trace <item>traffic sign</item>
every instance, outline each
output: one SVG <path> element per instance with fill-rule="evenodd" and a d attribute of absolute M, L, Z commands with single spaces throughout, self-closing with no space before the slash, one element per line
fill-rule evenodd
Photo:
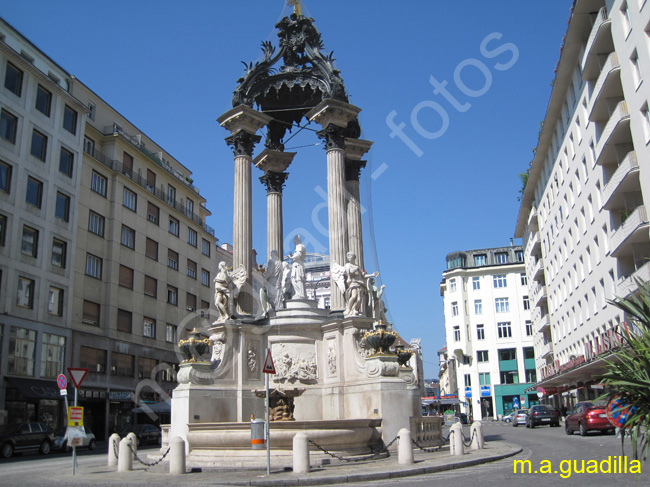
<path fill-rule="evenodd" d="M 65 390 L 67 387 L 67 379 L 65 375 L 63 374 L 59 374 L 57 378 L 57 382 L 58 386 L 61 390 Z"/>
<path fill-rule="evenodd" d="M 513 400 L 513 408 L 518 409 L 519 407 L 519 399 L 516 397 L 514 397 Z"/>
<path fill-rule="evenodd" d="M 75 388 L 79 389 L 82 383 L 89 371 L 89 368 L 73 368 L 69 367 L 67 370 L 71 376 L 72 381 L 75 387 Z"/>
<path fill-rule="evenodd" d="M 77 407 L 73 406 L 68 408 L 68 426 L 83 426 L 83 413 L 84 407 Z"/>
<path fill-rule="evenodd" d="M 267 354 L 263 368 L 263 372 L 269 374 L 276 374 L 276 373 L 270 349 L 268 349 Z"/>
<path fill-rule="evenodd" d="M 619 428 L 623 428 L 629 417 L 629 416 L 633 415 L 637 408 L 627 403 L 626 399 L 618 394 L 610 400 L 606 408 L 606 416 L 611 424 Z"/>

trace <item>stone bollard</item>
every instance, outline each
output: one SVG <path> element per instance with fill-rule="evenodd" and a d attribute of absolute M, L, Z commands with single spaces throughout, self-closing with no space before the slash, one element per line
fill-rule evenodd
<path fill-rule="evenodd" d="M 179 437 L 175 437 L 170 440 L 169 465 L 169 473 L 173 475 L 184 474 L 186 473 L 185 441 Z"/>
<path fill-rule="evenodd" d="M 456 423 L 451 426 L 450 431 L 450 454 L 455 456 L 464 454 L 464 448 L 462 432 L 462 426 L 460 423 Z"/>
<path fill-rule="evenodd" d="M 125 437 L 131 440 L 131 443 L 133 459 L 135 462 L 135 457 L 137 453 L 138 449 L 138 444 L 137 437 L 135 433 L 131 432 Z"/>
<path fill-rule="evenodd" d="M 301 432 L 296 434 L 293 438 L 293 472 L 298 474 L 307 473 L 310 471 L 310 457 L 308 436 L 304 433 Z"/>
<path fill-rule="evenodd" d="M 405 428 L 401 428 L 398 434 L 399 435 L 398 446 L 398 464 L 405 465 L 413 464 L 414 460 L 412 441 L 411 432 Z"/>
<path fill-rule="evenodd" d="M 108 466 L 113 466 L 113 467 L 118 465 L 118 458 L 117 453 L 118 447 L 120 440 L 120 436 L 115 433 L 110 436 L 108 443 Z"/>
<path fill-rule="evenodd" d="M 133 470 L 133 456 L 131 452 L 131 442 L 130 438 L 126 437 L 120 441 L 119 446 L 118 468 L 118 472 L 125 472 Z"/>
<path fill-rule="evenodd" d="M 470 450 L 476 450 L 484 448 L 484 439 L 483 426 L 481 421 L 475 421 L 472 425 L 470 431 L 470 438 L 471 436 L 470 444 Z"/>

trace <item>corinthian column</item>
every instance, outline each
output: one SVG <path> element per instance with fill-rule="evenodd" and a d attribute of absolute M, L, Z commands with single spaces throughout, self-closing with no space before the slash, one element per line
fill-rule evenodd
<path fill-rule="evenodd" d="M 328 217 L 330 262 L 335 262 L 340 265 L 345 265 L 348 248 L 348 240 L 346 206 L 345 169 L 345 155 L 344 144 L 347 125 L 356 119 L 360 109 L 344 102 L 329 99 L 322 102 L 307 114 L 307 118 L 320 124 L 324 128 L 317 134 L 326 141 L 327 161 Z M 341 310 L 345 308 L 345 299 L 331 276 L 331 310 Z"/>
<path fill-rule="evenodd" d="M 243 266 L 246 271 L 247 278 L 245 286 L 241 289 L 237 300 L 238 306 L 237 313 L 250 315 L 253 311 L 253 304 L 251 274 L 252 266 L 252 210 L 251 187 L 251 168 L 252 156 L 254 145 L 262 138 L 254 134 L 257 130 L 269 122 L 271 118 L 254 110 L 247 106 L 242 105 L 227 112 L 218 119 L 219 123 L 231 132 L 231 136 L 226 138 L 226 143 L 233 148 L 235 169 L 234 174 L 233 240 L 233 270 Z"/>

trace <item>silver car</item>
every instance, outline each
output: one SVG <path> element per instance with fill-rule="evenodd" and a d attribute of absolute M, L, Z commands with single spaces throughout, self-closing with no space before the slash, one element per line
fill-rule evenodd
<path fill-rule="evenodd" d="M 519 409 L 515 411 L 515 412 L 512 419 L 512 423 L 513 427 L 517 427 L 520 424 L 525 425 L 527 419 L 528 409 Z"/>
<path fill-rule="evenodd" d="M 53 445 L 54 449 L 60 450 L 71 451 L 73 447 L 68 445 L 68 440 L 66 436 L 66 429 L 62 429 L 57 431 L 54 438 L 54 443 Z M 96 447 L 96 439 L 94 434 L 90 430 L 87 426 L 84 426 L 84 429 L 86 436 L 85 438 L 81 438 L 81 443 L 76 446 L 79 447 L 85 447 L 93 451 Z"/>

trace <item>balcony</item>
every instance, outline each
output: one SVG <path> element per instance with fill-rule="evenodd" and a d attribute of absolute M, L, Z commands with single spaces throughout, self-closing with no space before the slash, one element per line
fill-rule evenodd
<path fill-rule="evenodd" d="M 607 99 L 614 98 L 623 98 L 623 92 L 620 77 L 620 66 L 617 54 L 613 51 L 608 57 L 602 69 L 594 88 L 589 109 L 589 120 L 593 122 L 599 120 L 606 119 L 608 115 L 607 108 Z"/>
<path fill-rule="evenodd" d="M 541 343 L 539 346 L 538 352 L 539 352 L 538 358 L 545 358 L 553 354 L 553 346 L 552 341 L 547 341 L 549 342 Z"/>
<path fill-rule="evenodd" d="M 532 306 L 540 306 L 541 303 L 547 299 L 547 290 L 545 284 L 538 284 L 532 294 Z"/>
<path fill-rule="evenodd" d="M 542 257 L 538 258 L 536 263 L 532 266 L 531 273 L 531 278 L 535 281 L 540 281 L 542 280 L 544 276 L 543 271 L 544 271 L 543 262 Z"/>
<path fill-rule="evenodd" d="M 620 101 L 617 105 L 604 128 L 601 135 L 596 151 L 596 155 L 597 163 L 602 165 L 610 162 L 615 155 L 615 144 L 632 143 L 630 128 L 630 117 L 626 101 Z"/>
<path fill-rule="evenodd" d="M 639 165 L 635 151 L 630 151 L 625 157 L 611 178 L 607 183 L 602 193 L 603 208 L 607 210 L 624 207 L 624 193 L 634 191 L 640 191 L 639 176 Z"/>
<path fill-rule="evenodd" d="M 586 44 L 585 51 L 581 66 L 584 80 L 594 79 L 598 74 L 599 66 L 599 59 L 602 55 L 611 53 L 614 49 L 611 33 L 611 19 L 608 18 L 607 12 L 607 8 L 603 6 L 598 13 Z"/>
<path fill-rule="evenodd" d="M 538 255 L 541 244 L 540 236 L 539 235 L 539 231 L 536 231 L 529 233 L 528 239 L 526 243 L 526 248 L 525 252 L 527 256 Z"/>
<path fill-rule="evenodd" d="M 528 230 L 530 231 L 537 230 L 538 228 L 538 222 L 537 220 L 538 214 L 537 210 L 535 206 L 532 206 L 529 215 L 527 223 Z"/>
<path fill-rule="evenodd" d="M 616 297 L 620 298 L 624 298 L 637 291 L 638 287 L 636 281 L 638 280 L 646 282 L 650 280 L 650 262 L 647 262 L 628 277 L 622 277 L 616 285 Z"/>
<path fill-rule="evenodd" d="M 632 245 L 637 243 L 648 242 L 649 237 L 648 232 L 649 224 L 645 206 L 641 205 L 634 210 L 615 231 L 610 238 L 611 255 L 615 257 L 619 257 L 623 255 L 632 255 Z"/>

